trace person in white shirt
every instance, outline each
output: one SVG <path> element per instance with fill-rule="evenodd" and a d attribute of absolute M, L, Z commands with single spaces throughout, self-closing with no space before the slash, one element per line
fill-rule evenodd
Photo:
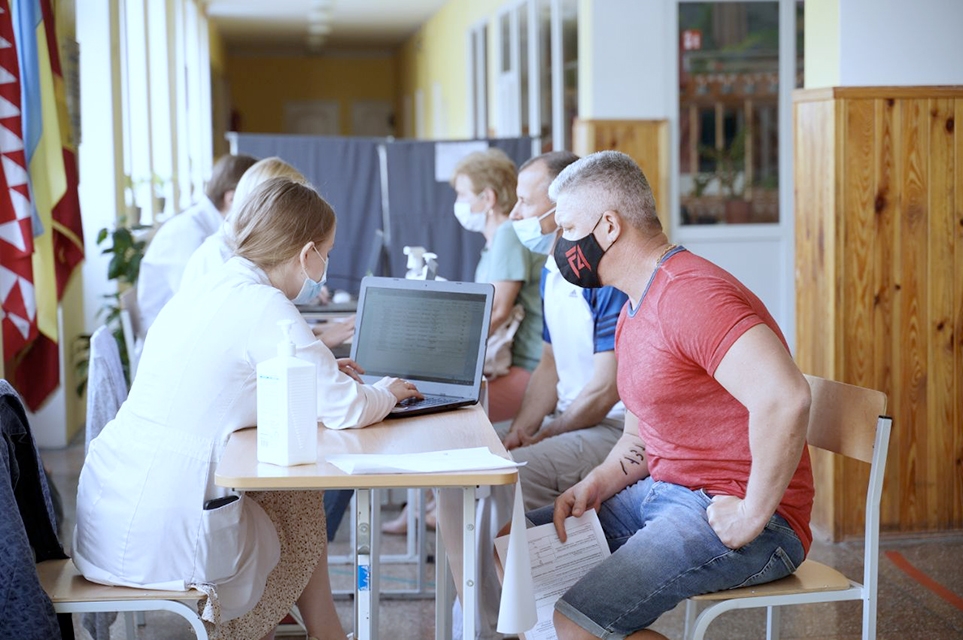
<path fill-rule="evenodd" d="M 168 220 L 159 228 L 150 242 L 141 263 L 137 284 L 137 302 L 141 313 L 144 332 L 148 331 L 162 308 L 180 288 L 184 269 L 190 257 L 206 238 L 217 231 L 231 207 L 237 184 L 246 170 L 256 162 L 255 158 L 245 155 L 224 155 L 215 164 L 203 196 L 189 208 Z"/>
<path fill-rule="evenodd" d="M 399 400 L 421 396 L 412 383 L 388 377 L 371 386 L 356 380 L 360 367 L 349 359 L 337 360 L 312 332 L 292 302 L 313 294 L 323 283 L 336 229 L 334 210 L 309 186 L 278 177 L 257 186 L 235 220 L 236 254 L 222 268 L 182 288 L 163 309 L 147 337 L 139 371 L 129 395 L 116 416 L 91 443 L 79 481 L 73 550 L 75 564 L 88 579 L 101 583 L 164 589 L 200 588 L 208 595 L 203 617 L 214 624 L 215 637 L 243 640 L 268 637 L 296 600 L 311 638 L 346 638 L 336 614 L 328 580 L 325 527 L 322 492 L 250 492 L 238 495 L 214 484 L 214 470 L 232 431 L 256 424 L 256 364 L 274 356 L 282 336 L 278 321 L 293 322 L 290 335 L 298 357 L 318 366 L 317 420 L 332 429 L 359 428 L 382 420 Z"/>
<path fill-rule="evenodd" d="M 295 168 L 277 156 L 273 156 L 258 161 L 245 171 L 235 189 L 230 210 L 221 226 L 196 249 L 188 261 L 183 272 L 182 285 L 200 278 L 209 272 L 220 267 L 233 255 L 233 234 L 231 230 L 235 214 L 254 188 L 269 178 L 284 177 L 298 182 L 307 183 L 307 179 Z M 312 330 L 327 347 L 333 348 L 345 343 L 354 334 L 354 315 L 342 320 L 315 325 Z M 325 300 L 327 296 L 326 290 L 322 289 L 321 299 Z"/>
<path fill-rule="evenodd" d="M 182 284 L 196 280 L 227 262 L 234 253 L 230 240 L 233 238 L 232 225 L 240 206 L 244 203 L 254 188 L 270 178 L 284 177 L 297 182 L 308 183 L 307 179 L 294 167 L 277 156 L 271 156 L 257 161 L 248 168 L 239 179 L 233 192 L 231 205 L 224 219 L 215 232 L 208 236 L 192 254 L 185 266 L 182 277 Z"/>

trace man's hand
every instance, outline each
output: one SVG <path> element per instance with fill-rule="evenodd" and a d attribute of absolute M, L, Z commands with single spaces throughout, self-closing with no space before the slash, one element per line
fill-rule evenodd
<path fill-rule="evenodd" d="M 515 449 L 532 444 L 532 435 L 527 432 L 524 428 L 517 427 L 513 426 L 505 437 L 503 444 L 507 450 Z"/>
<path fill-rule="evenodd" d="M 506 436 L 503 442 L 503 444 L 507 450 L 511 450 L 522 447 L 522 439 L 520 433 L 516 431 L 510 431 Z"/>
<path fill-rule="evenodd" d="M 591 509 L 598 510 L 601 503 L 601 488 L 594 475 L 590 473 L 587 477 L 560 495 L 555 501 L 553 521 L 560 541 L 564 543 L 567 538 L 564 526 L 565 519 L 570 516 L 579 517 Z"/>
<path fill-rule="evenodd" d="M 769 518 L 760 518 L 748 513 L 745 501 L 734 496 L 716 495 L 707 509 L 708 520 L 710 525 L 724 545 L 731 549 L 739 549 L 754 540 L 763 530 Z"/>
<path fill-rule="evenodd" d="M 356 362 L 349 358 L 339 358 L 337 362 L 339 370 L 355 380 L 358 383 L 364 384 L 363 380 L 359 376 L 365 373 L 364 369 Z"/>

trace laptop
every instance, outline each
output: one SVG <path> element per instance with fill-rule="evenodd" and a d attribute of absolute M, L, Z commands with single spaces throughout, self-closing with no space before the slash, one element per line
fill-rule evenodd
<path fill-rule="evenodd" d="M 351 356 L 365 371 L 364 382 L 371 384 L 386 376 L 402 378 L 415 383 L 426 399 L 404 401 L 393 409 L 389 417 L 403 417 L 431 413 L 477 403 L 479 398 L 494 290 L 492 284 L 429 280 L 416 280 L 367 276 L 361 282 Z"/>

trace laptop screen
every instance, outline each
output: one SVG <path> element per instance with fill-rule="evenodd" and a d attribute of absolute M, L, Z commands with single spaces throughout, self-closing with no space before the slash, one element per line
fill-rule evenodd
<path fill-rule="evenodd" d="M 364 368 L 367 376 L 391 376 L 420 380 L 465 385 L 474 383 L 479 354 L 478 345 L 483 336 L 488 299 L 484 294 L 463 293 L 448 291 L 399 289 L 370 286 L 366 289 L 361 316 L 358 321 L 355 358 Z"/>

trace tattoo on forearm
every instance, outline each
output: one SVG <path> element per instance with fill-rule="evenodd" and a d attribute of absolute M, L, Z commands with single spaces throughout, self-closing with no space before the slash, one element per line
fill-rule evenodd
<path fill-rule="evenodd" d="M 632 465 L 640 465 L 645 459 L 645 447 L 643 446 L 640 448 L 630 448 L 629 452 L 633 455 L 624 455 L 622 460 L 620 460 L 620 464 L 625 475 L 629 475 L 628 471 L 626 467 L 625 461 Z"/>

